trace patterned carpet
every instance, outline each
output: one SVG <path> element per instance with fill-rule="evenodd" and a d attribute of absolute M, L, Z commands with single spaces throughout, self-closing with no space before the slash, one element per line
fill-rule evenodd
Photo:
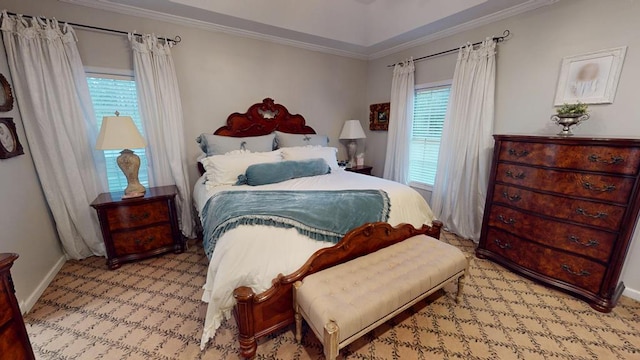
<path fill-rule="evenodd" d="M 640 303 L 623 296 L 612 313 L 603 314 L 591 309 L 586 303 L 518 276 L 486 260 L 475 259 L 472 263 L 461 304 L 454 304 L 455 286 L 446 287 L 446 291 L 418 304 L 341 351 L 341 359 L 640 359 Z M 115 271 L 107 270 L 104 257 L 67 262 L 25 319 L 36 358 L 43 359 L 239 359 L 235 321 L 226 321 L 204 351 L 198 349 L 206 306 L 200 301 L 207 265 L 202 246 L 191 241 L 185 254 L 171 254 L 126 265 Z M 322 346 L 305 325 L 302 345 L 295 343 L 292 327 L 260 342 L 255 359 L 322 359 Z M 443 239 L 469 254 L 473 253 L 474 243 L 445 233 Z"/>

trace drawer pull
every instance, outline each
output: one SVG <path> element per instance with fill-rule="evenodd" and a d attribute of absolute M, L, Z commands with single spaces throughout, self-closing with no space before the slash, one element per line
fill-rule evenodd
<path fill-rule="evenodd" d="M 598 219 L 599 218 L 603 218 L 607 217 L 607 214 L 603 212 L 598 211 L 596 214 L 589 214 L 588 212 L 581 208 L 577 208 L 579 209 L 576 209 L 576 213 L 581 215 L 589 217 Z"/>
<path fill-rule="evenodd" d="M 516 179 L 524 179 L 525 177 L 524 171 L 517 174 L 514 174 L 511 170 L 507 170 L 506 172 L 506 176 L 509 177 Z"/>
<path fill-rule="evenodd" d="M 616 186 L 612 184 L 607 185 L 607 184 L 600 186 L 602 187 L 597 187 L 589 182 L 587 181 L 582 181 L 582 184 L 585 189 L 594 191 L 603 192 L 611 192 L 615 190 Z"/>
<path fill-rule="evenodd" d="M 507 221 L 503 215 L 499 215 L 498 218 L 500 221 L 506 224 L 511 225 L 515 224 L 516 222 L 517 221 L 512 218 L 509 218 Z"/>
<path fill-rule="evenodd" d="M 503 195 L 504 197 L 509 200 L 513 202 L 516 202 L 522 199 L 521 198 L 518 194 L 511 196 L 505 191 L 504 190 Z"/>
<path fill-rule="evenodd" d="M 512 156 L 519 157 L 517 158 L 526 156 L 530 153 L 526 150 L 523 150 L 519 152 L 517 150 L 513 149 L 508 149 L 508 154 Z"/>
<path fill-rule="evenodd" d="M 134 241 L 137 246 L 144 246 L 149 244 L 153 242 L 155 238 L 152 236 L 147 237 L 149 238 L 143 239 L 135 239 Z"/>
<path fill-rule="evenodd" d="M 563 270 L 568 273 L 577 276 L 590 276 L 591 274 L 591 273 L 584 269 L 579 272 L 576 272 L 572 270 L 570 266 L 566 264 L 562 264 L 561 266 L 562 270 Z"/>
<path fill-rule="evenodd" d="M 150 217 L 150 213 L 148 212 L 144 212 L 144 213 L 137 215 L 139 214 L 131 214 L 129 215 L 129 219 L 132 221 L 137 221 L 144 220 Z"/>
<path fill-rule="evenodd" d="M 594 247 L 599 245 L 599 242 L 596 240 L 590 239 L 589 241 L 585 242 L 581 242 L 579 238 L 580 237 L 578 237 L 574 235 L 570 235 L 569 237 L 569 241 L 573 243 L 575 243 L 581 245 L 585 247 Z"/>
<path fill-rule="evenodd" d="M 606 164 L 609 165 L 616 165 L 620 164 L 624 162 L 623 158 L 619 156 L 613 156 L 612 155 L 611 160 L 606 160 L 602 159 L 597 155 L 593 154 L 588 157 L 589 161 L 593 162 Z"/>
<path fill-rule="evenodd" d="M 511 244 L 507 242 L 503 243 L 498 239 L 494 239 L 495 244 L 500 248 L 503 249 L 508 250 L 512 248 Z"/>

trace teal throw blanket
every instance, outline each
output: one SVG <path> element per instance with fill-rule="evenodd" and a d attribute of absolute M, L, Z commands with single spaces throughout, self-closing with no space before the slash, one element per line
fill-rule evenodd
<path fill-rule="evenodd" d="M 317 240 L 336 243 L 350 230 L 368 222 L 388 221 L 390 206 L 388 194 L 381 190 L 341 190 L 339 191 L 224 191 L 216 194 L 209 199 L 203 209 L 204 247 L 206 254 L 210 260 L 216 243 L 222 234 L 241 225 L 266 225 L 283 228 L 296 228 L 299 233 Z"/>

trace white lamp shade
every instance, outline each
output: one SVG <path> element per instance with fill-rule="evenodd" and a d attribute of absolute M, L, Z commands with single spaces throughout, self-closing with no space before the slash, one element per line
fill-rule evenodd
<path fill-rule="evenodd" d="M 108 117 L 103 117 L 101 128 L 96 143 L 96 149 L 101 150 L 111 150 L 144 148 L 146 143 L 134 123 L 131 117 L 127 116 L 112 116 Z"/>
<path fill-rule="evenodd" d="M 367 138 L 362 127 L 359 120 L 347 120 L 344 125 L 341 133 L 339 137 L 341 139 L 360 139 Z"/>

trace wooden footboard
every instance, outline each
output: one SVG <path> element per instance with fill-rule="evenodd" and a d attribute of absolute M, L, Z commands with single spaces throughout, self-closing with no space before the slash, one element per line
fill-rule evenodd
<path fill-rule="evenodd" d="M 393 227 L 386 223 L 372 223 L 363 225 L 347 233 L 341 241 L 333 246 L 321 249 L 314 253 L 300 269 L 286 276 L 281 274 L 273 280 L 273 286 L 261 294 L 255 294 L 250 287 L 240 287 L 234 290 L 234 296 L 237 303 L 234 310 L 239 332 L 239 340 L 242 356 L 246 358 L 252 358 L 255 354 L 257 346 L 257 339 L 286 327 L 294 322 L 293 296 L 292 285 L 306 276 L 324 269 L 376 251 L 416 235 L 423 234 L 439 239 L 442 226 L 442 222 L 435 220 L 431 226 L 423 225 L 419 230 L 408 224 L 403 224 Z"/>

